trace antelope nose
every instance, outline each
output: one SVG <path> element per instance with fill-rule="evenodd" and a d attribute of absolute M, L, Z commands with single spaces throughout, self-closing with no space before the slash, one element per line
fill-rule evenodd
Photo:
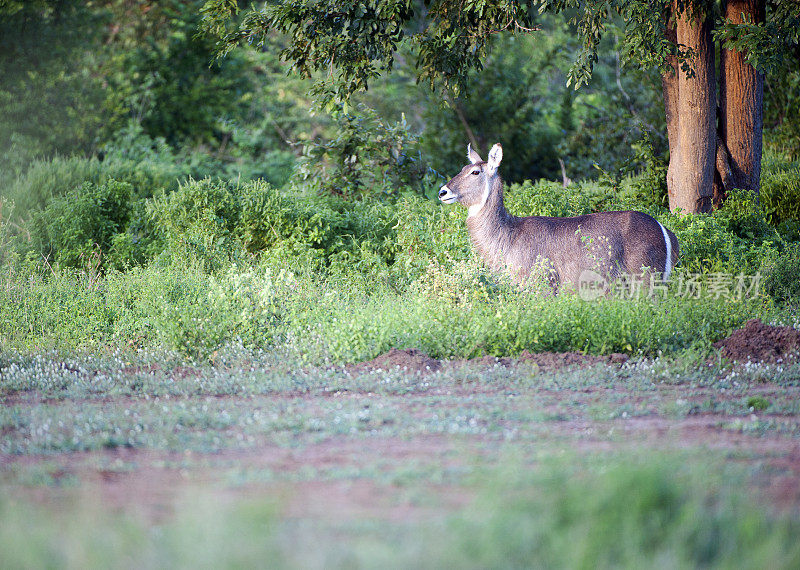
<path fill-rule="evenodd" d="M 448 192 L 450 190 L 446 187 L 448 186 L 442 186 L 438 194 L 438 197 L 441 198 L 445 196 Z"/>

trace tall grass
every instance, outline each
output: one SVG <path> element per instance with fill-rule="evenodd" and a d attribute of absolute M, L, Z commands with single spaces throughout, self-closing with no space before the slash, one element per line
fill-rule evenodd
<path fill-rule="evenodd" d="M 256 347 L 282 347 L 294 351 L 307 363 L 350 362 L 371 358 L 393 347 L 416 347 L 438 358 L 515 355 L 523 351 L 580 351 L 590 353 L 626 352 L 638 355 L 694 349 L 707 350 L 711 344 L 753 316 L 768 317 L 772 311 L 767 298 L 738 299 L 688 299 L 671 293 L 657 300 L 614 298 L 586 301 L 573 294 L 552 296 L 522 289 L 482 270 L 476 262 L 437 269 L 407 290 L 397 292 L 388 278 L 385 282 L 353 279 L 349 276 L 320 277 L 311 271 L 293 272 L 273 259 L 209 274 L 196 265 L 156 264 L 123 272 L 100 273 L 65 269 L 51 274 L 47 268 L 24 271 L 5 270 L 0 288 L 0 345 L 6 350 L 32 351 L 47 348 L 71 349 L 111 345 L 137 347 L 162 346 L 201 358 L 230 342 Z"/>

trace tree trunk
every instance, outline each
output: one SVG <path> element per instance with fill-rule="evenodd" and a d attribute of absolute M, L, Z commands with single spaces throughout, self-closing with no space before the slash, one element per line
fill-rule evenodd
<path fill-rule="evenodd" d="M 759 73 L 745 61 L 745 54 L 734 50 L 722 49 L 720 56 L 720 134 L 730 155 L 730 168 L 733 176 L 727 191 L 733 188 L 747 189 L 758 193 L 760 186 L 760 175 L 762 148 L 763 107 L 763 74 Z M 735 23 L 743 23 L 747 17 L 756 23 L 765 21 L 765 0 L 726 0 L 723 7 L 725 17 Z"/>
<path fill-rule="evenodd" d="M 714 62 L 714 46 L 711 35 L 713 23 L 710 3 L 702 2 L 702 10 L 686 10 L 679 14 L 677 10 L 677 0 L 673 0 L 670 17 L 667 28 L 667 37 L 682 47 L 692 50 L 694 56 L 687 62 L 691 70 L 681 69 L 674 57 L 672 62 L 674 71 L 666 73 L 662 79 L 664 92 L 670 156 L 667 178 L 670 210 L 680 209 L 685 213 L 709 212 L 712 207 L 712 187 L 714 179 L 717 143 L 716 132 L 716 82 Z"/>
<path fill-rule="evenodd" d="M 735 187 L 734 183 L 733 172 L 731 166 L 731 159 L 721 135 L 717 135 L 716 165 L 716 171 L 714 177 L 712 203 L 714 209 L 721 207 L 727 197 L 728 192 Z"/>
<path fill-rule="evenodd" d="M 675 170 L 672 165 L 672 158 L 678 156 L 679 125 L 678 102 L 678 58 L 674 55 L 670 55 L 667 62 L 671 71 L 667 71 L 662 77 L 662 83 L 670 161 L 667 173 L 667 185 L 670 210 L 674 210 L 673 206 L 677 201 L 676 194 L 678 187 L 673 179 Z M 665 35 L 668 42 L 677 45 L 677 31 L 673 3 L 670 12 L 665 15 L 666 20 Z"/>

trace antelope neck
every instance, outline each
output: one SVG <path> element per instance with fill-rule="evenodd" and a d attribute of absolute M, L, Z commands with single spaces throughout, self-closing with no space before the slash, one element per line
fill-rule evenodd
<path fill-rule="evenodd" d="M 488 195 L 480 209 L 475 213 L 471 212 L 466 221 L 468 231 L 472 241 L 478 252 L 484 256 L 491 267 L 500 268 L 504 259 L 504 253 L 508 251 L 513 240 L 514 227 L 513 223 L 516 218 L 507 213 L 503 202 L 502 183 L 496 181 L 496 186 Z"/>
<path fill-rule="evenodd" d="M 473 205 L 469 207 L 468 212 L 467 222 L 470 227 L 493 226 L 502 225 L 511 221 L 514 217 L 509 215 L 504 206 L 502 183 L 498 176 L 491 184 L 487 179 L 481 202 Z"/>
<path fill-rule="evenodd" d="M 504 208 L 502 190 L 502 181 L 499 176 L 494 176 L 491 180 L 487 178 L 484 186 L 481 201 L 468 207 L 468 219 L 487 216 L 485 214 L 498 213 L 502 216 L 507 214 Z"/>

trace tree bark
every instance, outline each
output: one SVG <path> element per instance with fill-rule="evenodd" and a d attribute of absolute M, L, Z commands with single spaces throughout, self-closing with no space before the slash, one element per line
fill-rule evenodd
<path fill-rule="evenodd" d="M 722 138 L 718 135 L 717 139 L 716 156 L 716 171 L 714 177 L 712 204 L 714 209 L 721 207 L 727 197 L 729 191 L 735 187 L 730 155 Z"/>
<path fill-rule="evenodd" d="M 763 76 L 745 61 L 745 53 L 722 48 L 720 58 L 720 134 L 730 155 L 730 165 L 732 176 L 729 187 L 724 189 L 739 188 L 759 192 L 762 149 L 763 107 Z M 758 23 L 765 21 L 765 0 L 728 0 L 722 3 L 725 17 L 735 23 L 742 23 L 746 18 Z"/>
<path fill-rule="evenodd" d="M 678 97 L 678 58 L 674 55 L 670 55 L 667 62 L 670 69 L 662 77 L 662 83 L 670 161 L 667 173 L 667 185 L 670 210 L 674 210 L 673 206 L 677 201 L 676 194 L 678 187 L 674 179 L 675 168 L 672 167 L 672 158 L 678 156 L 679 139 L 678 134 L 679 130 Z M 674 11 L 674 1 L 671 11 L 666 14 L 665 36 L 668 42 L 677 45 L 677 30 Z"/>
<path fill-rule="evenodd" d="M 710 2 L 701 2 L 697 10 L 686 10 L 678 14 L 677 0 L 673 0 L 670 18 L 667 28 L 667 38 L 692 51 L 693 57 L 687 62 L 691 70 L 685 70 L 672 59 L 674 72 L 665 74 L 662 79 L 664 92 L 670 154 L 667 181 L 670 210 L 680 209 L 685 213 L 709 212 L 712 207 L 712 189 L 714 178 L 716 158 L 716 81 L 714 59 L 714 46 L 711 35 L 713 23 Z"/>

